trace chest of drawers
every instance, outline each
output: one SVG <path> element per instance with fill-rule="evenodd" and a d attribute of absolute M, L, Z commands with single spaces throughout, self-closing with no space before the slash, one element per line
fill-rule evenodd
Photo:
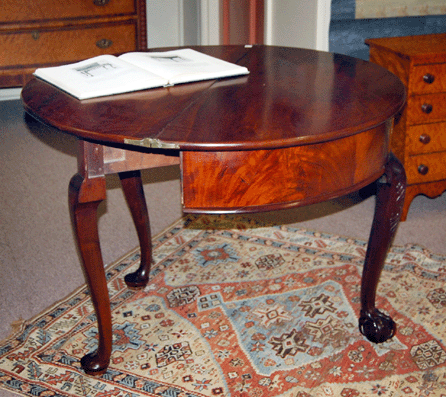
<path fill-rule="evenodd" d="M 0 11 L 0 87 L 23 86 L 37 67 L 48 66 L 77 61 L 103 54 L 114 54 L 147 48 L 146 27 L 145 0 L 64 0 L 41 0 L 37 1 L 17 0 L 2 0 Z"/>
<path fill-rule="evenodd" d="M 414 197 L 420 194 L 433 198 L 442 194 L 446 189 L 446 34 L 428 35 L 372 39 L 365 40 L 370 49 L 370 60 L 386 68 L 399 77 L 406 86 L 407 96 L 406 104 L 400 116 L 395 123 L 391 141 L 391 149 L 404 165 L 407 176 L 407 188 L 402 220 L 405 220 L 411 203 Z"/>

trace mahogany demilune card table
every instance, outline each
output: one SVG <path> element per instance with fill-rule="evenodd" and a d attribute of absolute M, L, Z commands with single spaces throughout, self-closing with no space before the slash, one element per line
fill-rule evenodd
<path fill-rule="evenodd" d="M 137 231 L 141 248 L 141 264 L 137 271 L 124 277 L 128 286 L 138 288 L 148 284 L 151 259 L 151 239 L 149 221 L 140 174 L 141 169 L 180 164 L 183 207 L 185 213 L 246 213 L 284 209 L 321 202 L 356 191 L 372 183 L 377 185 L 376 208 L 362 275 L 359 329 L 369 340 L 379 343 L 391 338 L 395 331 L 394 321 L 375 307 L 375 295 L 383 264 L 400 219 L 405 191 L 405 174 L 403 166 L 389 151 L 389 140 L 395 116 L 405 103 L 405 89 L 400 80 L 381 66 L 346 56 L 310 50 L 269 46 L 207 46 L 193 49 L 247 67 L 251 73 L 247 76 L 199 82 L 81 101 L 38 79 L 31 80 L 22 90 L 22 99 L 27 112 L 42 122 L 79 138 L 78 170 L 69 183 L 69 198 L 71 214 L 88 286 L 97 316 L 99 335 L 98 349 L 81 360 L 82 367 L 88 374 L 100 374 L 107 370 L 112 350 L 112 318 L 97 226 L 97 207 L 106 197 L 105 175 L 118 172 Z"/>

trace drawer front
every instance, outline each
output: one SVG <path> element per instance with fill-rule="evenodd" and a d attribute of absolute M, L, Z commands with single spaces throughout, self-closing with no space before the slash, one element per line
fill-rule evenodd
<path fill-rule="evenodd" d="M 437 94 L 420 95 L 409 97 L 408 101 L 407 114 L 408 122 L 412 125 L 417 124 L 432 123 L 446 121 L 446 93 Z"/>
<path fill-rule="evenodd" d="M 134 51 L 136 47 L 136 25 L 131 23 L 116 25 L 100 25 L 95 27 L 46 31 L 25 32 L 13 34 L 9 33 L 0 34 L 0 48 L 2 48 L 2 57 L 0 57 L 0 67 L 36 65 L 76 61 L 99 55 Z"/>
<path fill-rule="evenodd" d="M 410 93 L 415 94 L 422 94 L 437 93 L 446 92 L 446 64 L 434 64 L 430 65 L 426 65 L 418 66 L 414 67 L 413 71 L 410 78 L 410 85 L 409 89 Z"/>
<path fill-rule="evenodd" d="M 446 152 L 439 152 L 430 154 L 411 156 L 409 157 L 405 166 L 407 177 L 408 184 L 430 182 L 446 179 Z"/>
<path fill-rule="evenodd" d="M 412 126 L 408 127 L 407 130 L 406 146 L 407 150 L 410 155 L 428 153 L 446 151 L 446 122 L 441 123 L 436 123 Z"/>
<path fill-rule="evenodd" d="M 2 5 L 0 8 L 0 23 L 7 23 L 44 20 L 73 18 L 99 16 L 119 14 L 132 14 L 136 13 L 134 0 L 66 0 L 62 1 L 58 0 L 32 1 L 26 0 L 2 0 Z"/>
<path fill-rule="evenodd" d="M 186 212 L 198 212 L 211 213 L 232 212 L 243 213 L 299 206 L 324 201 L 329 197 L 338 197 L 368 184 L 382 175 L 388 152 L 388 124 L 386 123 L 364 132 L 328 142 L 267 150 L 223 151 L 182 151 L 181 156 L 183 208 Z"/>

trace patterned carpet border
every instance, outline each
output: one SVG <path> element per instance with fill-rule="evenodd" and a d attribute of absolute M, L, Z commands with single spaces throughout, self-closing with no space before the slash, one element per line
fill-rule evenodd
<path fill-rule="evenodd" d="M 114 340 L 112 359 L 107 373 L 100 377 L 86 376 L 79 367 L 79 359 L 97 348 L 96 319 L 86 287 L 82 287 L 35 318 L 24 323 L 16 333 L 0 344 L 0 387 L 25 396 L 126 396 L 202 397 L 207 396 L 272 396 L 295 397 L 330 396 L 435 396 L 446 397 L 446 257 L 433 254 L 419 245 L 394 246 L 389 253 L 378 289 L 377 305 L 395 319 L 398 329 L 393 340 L 378 345 L 371 343 L 360 334 L 357 325 L 359 306 L 359 286 L 367 242 L 357 239 L 262 223 L 257 220 L 236 216 L 187 216 L 154 238 L 154 263 L 149 284 L 143 291 L 128 290 L 123 280 L 124 275 L 139 265 L 139 250 L 134 250 L 106 269 L 113 314 Z"/>

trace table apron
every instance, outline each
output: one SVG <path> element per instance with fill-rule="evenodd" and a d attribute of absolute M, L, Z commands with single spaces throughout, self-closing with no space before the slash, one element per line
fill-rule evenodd
<path fill-rule="evenodd" d="M 182 190 L 183 210 L 189 213 L 244 213 L 302 206 L 341 196 L 360 189 L 376 180 L 383 174 L 389 151 L 389 133 L 392 125 L 391 120 L 372 129 L 353 135 L 332 141 L 308 145 L 278 149 L 216 152 L 190 151 L 181 153 Z"/>

